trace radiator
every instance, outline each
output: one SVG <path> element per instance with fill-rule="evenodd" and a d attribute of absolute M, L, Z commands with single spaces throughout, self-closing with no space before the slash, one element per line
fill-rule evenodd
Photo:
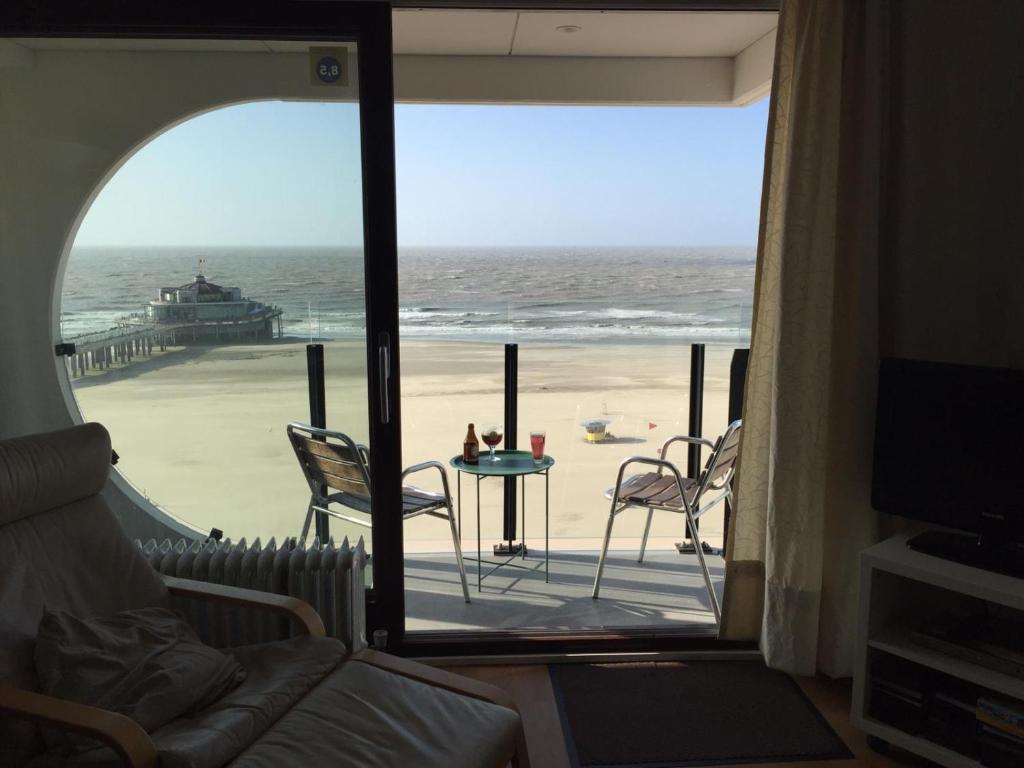
<path fill-rule="evenodd" d="M 333 539 L 323 546 L 317 537 L 309 546 L 288 538 L 279 546 L 273 537 L 264 546 L 258 538 L 249 546 L 244 538 L 237 542 L 193 541 L 182 539 L 172 544 L 170 539 L 135 542 L 154 569 L 161 573 L 177 577 L 297 597 L 311 604 L 323 620 L 327 635 L 341 640 L 353 652 L 366 647 L 365 603 L 365 571 L 367 558 L 362 537 L 353 548 L 346 540 L 336 546 Z M 222 647 L 264 642 L 289 637 L 289 621 L 263 611 L 243 611 L 189 600 L 175 605 L 197 629 L 206 642 Z"/>

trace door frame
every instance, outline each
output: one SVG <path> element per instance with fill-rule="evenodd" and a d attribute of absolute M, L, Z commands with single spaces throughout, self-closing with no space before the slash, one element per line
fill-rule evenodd
<path fill-rule="evenodd" d="M 374 497 L 373 539 L 374 585 L 367 592 L 367 628 L 388 630 L 390 643 L 402 647 L 404 630 L 404 601 L 401 515 L 378 514 L 377 510 L 401 510 L 401 445 L 398 331 L 397 239 L 391 3 L 379 1 L 323 2 L 315 0 L 253 0 L 249 2 L 210 3 L 185 0 L 171 4 L 145 4 L 122 0 L 101 0 L 87 4 L 68 0 L 53 0 L 44 4 L 25 0 L 9 0 L 0 7 L 0 37 L 180 39 L 261 39 L 353 43 L 357 46 L 361 154 L 369 437 L 372 450 L 370 471 Z M 389 340 L 389 376 L 381 377 L 379 340 L 384 333 Z M 383 402 L 388 402 L 388 418 L 384 418 Z"/>
<path fill-rule="evenodd" d="M 339 3 L 316 0 L 252 0 L 248 2 L 210 3 L 188 0 L 165 5 L 138 4 L 128 0 L 97 0 L 86 5 L 72 0 L 51 0 L 44 5 L 26 0 L 10 0 L 0 5 L 0 37 L 258 39 L 353 42 L 357 44 L 362 167 L 368 404 L 374 510 L 395 510 L 373 518 L 374 585 L 367 592 L 367 629 L 388 631 L 388 649 L 399 654 L 422 656 L 457 656 L 746 650 L 756 648 L 756 643 L 720 641 L 714 631 L 670 628 L 566 633 L 518 631 L 405 634 L 403 527 L 401 513 L 401 421 L 396 194 L 391 3 L 384 0 L 348 0 Z M 663 9 L 777 10 L 779 0 L 666 0 Z M 658 4 L 613 0 L 564 0 L 565 7 L 636 9 Z M 394 7 L 466 7 L 464 0 L 429 0 L 419 3 L 395 0 Z M 381 377 L 379 334 L 389 334 L 390 376 Z M 480 6 L 551 7 L 536 0 L 478 2 Z M 382 419 L 381 404 L 388 401 L 390 419 Z"/>

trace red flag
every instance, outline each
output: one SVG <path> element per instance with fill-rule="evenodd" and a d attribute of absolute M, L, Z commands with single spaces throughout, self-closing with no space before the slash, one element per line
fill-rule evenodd
<path fill-rule="evenodd" d="M 648 424 L 649 430 L 653 429 L 657 427 L 657 424 L 650 422 Z"/>

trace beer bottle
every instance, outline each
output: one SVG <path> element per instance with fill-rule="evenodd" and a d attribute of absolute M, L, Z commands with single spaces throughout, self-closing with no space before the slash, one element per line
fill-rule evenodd
<path fill-rule="evenodd" d="M 468 424 L 468 431 L 464 441 L 463 452 L 463 460 L 465 464 L 472 464 L 474 465 L 479 463 L 479 442 L 474 429 L 474 423 Z"/>

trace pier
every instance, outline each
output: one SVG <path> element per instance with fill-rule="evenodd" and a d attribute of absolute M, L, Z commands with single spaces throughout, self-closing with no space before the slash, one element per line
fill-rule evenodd
<path fill-rule="evenodd" d="M 155 348 L 162 352 L 169 347 L 200 343 L 242 343 L 249 340 L 255 342 L 261 340 L 263 328 L 273 328 L 272 322 L 276 321 L 278 338 L 284 338 L 280 310 L 274 307 L 268 317 L 261 317 L 257 324 L 250 320 L 223 320 L 204 322 L 169 323 L 161 322 L 145 322 L 142 315 L 130 315 L 128 321 L 107 330 L 63 339 L 75 345 L 75 353 L 66 357 L 69 373 L 73 379 L 83 376 L 90 370 L 106 370 L 113 364 L 128 364 L 136 357 L 149 357 Z"/>
<path fill-rule="evenodd" d="M 137 357 L 149 357 L 155 349 L 165 352 L 168 346 L 176 346 L 178 333 L 188 328 L 183 325 L 152 324 L 127 325 L 65 339 L 75 345 L 75 353 L 66 357 L 69 373 L 74 378 L 80 378 L 89 370 L 106 370 L 113 364 L 125 364 Z"/>

